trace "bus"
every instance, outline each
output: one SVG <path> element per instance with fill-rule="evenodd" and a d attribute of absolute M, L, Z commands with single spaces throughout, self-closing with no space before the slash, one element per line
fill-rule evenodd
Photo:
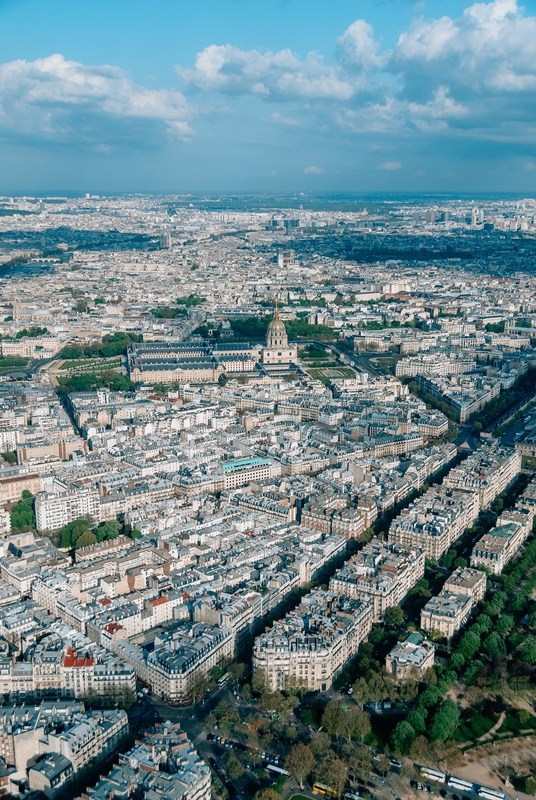
<path fill-rule="evenodd" d="M 506 795 L 504 791 L 487 787 L 481 786 L 478 789 L 477 793 L 479 797 L 485 798 L 485 800 L 506 800 Z"/>
<path fill-rule="evenodd" d="M 425 778 L 440 783 L 445 783 L 446 778 L 446 774 L 437 770 L 424 766 L 420 768 L 421 775 Z"/>
<path fill-rule="evenodd" d="M 337 798 L 338 796 L 337 792 L 330 787 L 321 783 L 315 782 L 312 787 L 314 792 L 321 794 L 328 797 Z"/>
<path fill-rule="evenodd" d="M 230 676 L 228 672 L 227 671 L 217 682 L 218 687 L 223 687 L 228 681 Z"/>
<path fill-rule="evenodd" d="M 450 776 L 447 785 L 451 788 L 469 792 L 473 792 L 473 783 L 461 779 L 454 776 Z"/>
<path fill-rule="evenodd" d="M 279 776 L 283 776 L 288 777 L 290 773 L 286 770 L 275 765 L 268 763 L 265 768 L 267 771 L 275 774 Z"/>

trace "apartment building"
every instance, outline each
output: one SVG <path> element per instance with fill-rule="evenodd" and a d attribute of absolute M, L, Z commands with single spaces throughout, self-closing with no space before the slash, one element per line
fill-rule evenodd
<path fill-rule="evenodd" d="M 195 622 L 202 622 L 219 627 L 224 626 L 231 631 L 234 653 L 238 650 L 245 639 L 253 633 L 255 623 L 263 616 L 263 598 L 259 592 L 248 590 L 241 590 L 233 595 L 222 593 L 219 597 L 212 594 L 206 594 L 194 603 L 193 617 Z"/>
<path fill-rule="evenodd" d="M 305 687 L 311 691 L 326 691 L 349 660 L 357 653 L 360 644 L 368 635 L 372 627 L 373 615 L 372 604 L 367 600 L 353 600 L 335 593 L 317 590 L 305 596 L 296 609 L 255 640 L 253 656 L 253 670 L 262 671 L 271 690 L 282 690 L 289 680 Z"/>
<path fill-rule="evenodd" d="M 397 643 L 387 655 L 385 664 L 387 673 L 400 682 L 411 680 L 421 680 L 427 670 L 433 667 L 435 655 L 435 646 L 418 633 L 412 633 L 405 641 Z"/>
<path fill-rule="evenodd" d="M 91 761 L 95 759 L 105 758 L 107 754 L 113 752 L 119 743 L 129 733 L 129 725 L 127 712 L 121 709 L 100 711 L 78 715 L 60 732 L 52 731 L 46 734 L 39 742 L 39 753 L 59 753 L 69 760 L 75 773 Z"/>
<path fill-rule="evenodd" d="M 163 634 L 155 639 L 154 650 L 147 654 L 142 648 L 125 640 L 110 641 L 110 648 L 126 662 L 132 666 L 138 678 L 150 685 L 152 692 L 168 701 L 177 701 L 188 697 L 192 690 L 192 685 L 198 675 L 205 674 L 233 655 L 233 638 L 230 630 L 225 627 L 218 628 L 199 622 L 185 624 L 168 634 Z"/>
<path fill-rule="evenodd" d="M 439 631 L 445 638 L 450 638 L 466 624 L 476 603 L 484 596 L 486 588 L 486 574 L 478 570 L 466 568 L 458 568 L 448 579 L 439 595 L 431 598 L 421 612 L 421 629 L 428 631 Z"/>
<path fill-rule="evenodd" d="M 375 538 L 344 565 L 332 578 L 329 585 L 330 591 L 352 598 L 364 600 L 369 597 L 373 607 L 373 621 L 378 623 L 382 620 L 387 608 L 401 605 L 411 589 L 424 574 L 425 562 L 424 550 L 417 548 L 410 548 L 394 543 L 385 543 Z"/>
<path fill-rule="evenodd" d="M 521 467 L 521 454 L 513 448 L 501 446 L 498 441 L 491 444 L 485 444 L 478 450 L 473 453 L 464 461 L 456 467 L 450 470 L 443 482 L 444 487 L 477 493 L 479 497 L 480 507 L 483 510 L 487 509 L 493 501 L 519 474 Z"/>
<path fill-rule="evenodd" d="M 486 573 L 481 570 L 465 567 L 458 567 L 445 582 L 443 588 L 445 591 L 449 591 L 455 594 L 464 595 L 471 597 L 474 605 L 484 598 L 487 586 L 487 578 Z"/>
<path fill-rule="evenodd" d="M 132 749 L 118 757 L 118 761 L 106 776 L 102 777 L 96 786 L 86 788 L 85 795 L 91 800 L 100 800 L 104 797 L 109 798 L 117 795 L 117 786 L 135 787 L 139 800 L 148 800 L 161 797 L 171 800 L 211 800 L 211 773 L 209 768 L 198 755 L 178 723 L 164 722 L 157 730 L 145 732 L 142 739 L 137 741 Z"/>
<path fill-rule="evenodd" d="M 388 542 L 403 545 L 409 548 L 419 548 L 423 550 L 426 557 L 439 559 L 459 537 L 465 529 L 473 524 L 480 510 L 478 493 L 446 489 L 442 487 L 431 488 L 420 498 L 409 505 L 391 524 L 388 534 Z"/>
<path fill-rule="evenodd" d="M 496 575 L 500 575 L 506 565 L 515 555 L 528 535 L 523 526 L 515 522 L 509 522 L 502 525 L 498 525 L 482 536 L 474 546 L 471 555 L 470 562 L 473 567 L 484 567 Z"/>
<path fill-rule="evenodd" d="M 72 483 L 68 489 L 52 492 L 41 492 L 36 496 L 35 505 L 36 527 L 38 531 L 53 530 L 60 528 L 83 516 L 91 516 L 95 521 L 100 521 L 100 506 L 98 489 Z"/>

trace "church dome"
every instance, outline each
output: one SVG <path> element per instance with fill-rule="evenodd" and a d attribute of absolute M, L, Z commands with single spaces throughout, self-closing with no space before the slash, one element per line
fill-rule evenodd
<path fill-rule="evenodd" d="M 284 324 L 278 317 L 277 319 L 274 315 L 274 319 L 269 323 L 268 328 L 268 332 L 272 333 L 279 332 L 287 332 Z"/>
<path fill-rule="evenodd" d="M 268 324 L 268 333 L 277 333 L 282 332 L 286 333 L 286 329 L 284 324 L 280 318 L 279 310 L 276 306 L 273 317 L 272 321 Z"/>

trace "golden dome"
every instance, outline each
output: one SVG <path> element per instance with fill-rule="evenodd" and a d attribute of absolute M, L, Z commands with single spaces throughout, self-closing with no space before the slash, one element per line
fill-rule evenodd
<path fill-rule="evenodd" d="M 277 308 L 277 304 L 274 312 L 273 319 L 268 326 L 268 332 L 272 333 L 275 332 L 286 332 L 285 324 L 281 321 L 278 306 Z"/>

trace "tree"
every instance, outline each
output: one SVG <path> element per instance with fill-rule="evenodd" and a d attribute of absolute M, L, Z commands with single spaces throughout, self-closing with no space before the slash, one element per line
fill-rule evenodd
<path fill-rule="evenodd" d="M 450 660 L 449 665 L 452 669 L 458 672 L 462 669 L 466 662 L 465 658 L 462 653 L 456 652 L 458 653 L 454 653 Z"/>
<path fill-rule="evenodd" d="M 304 679 L 298 678 L 293 675 L 287 675 L 284 679 L 284 690 L 287 694 L 297 696 L 302 696 L 307 693 L 307 685 Z"/>
<path fill-rule="evenodd" d="M 385 776 L 390 771 L 391 765 L 391 761 L 389 757 L 385 754 L 381 754 L 378 759 L 376 763 L 376 769 L 381 776 Z"/>
<path fill-rule="evenodd" d="M 88 310 L 88 305 L 86 300 L 82 298 L 81 298 L 77 300 L 76 307 L 76 311 L 79 313 L 86 313 Z"/>
<path fill-rule="evenodd" d="M 323 731 L 318 731 L 311 738 L 309 745 L 316 758 L 325 758 L 327 754 L 331 752 L 330 746 L 331 742 L 330 737 Z"/>
<path fill-rule="evenodd" d="M 327 706 L 322 717 L 322 728 L 330 735 L 338 737 L 343 732 L 345 719 L 344 721 L 345 713 L 341 703 L 337 701 L 332 701 Z"/>
<path fill-rule="evenodd" d="M 94 544 L 98 541 L 96 537 L 90 530 L 85 530 L 76 540 L 75 545 L 75 549 L 77 549 Z"/>
<path fill-rule="evenodd" d="M 532 629 L 536 628 L 536 611 L 535 611 L 530 614 L 529 613 L 528 620 L 529 625 Z M 501 620 L 498 621 L 501 622 Z"/>
<path fill-rule="evenodd" d="M 270 712 L 281 712 L 284 707 L 284 698 L 280 691 L 275 691 L 273 692 L 266 688 L 259 699 L 259 706 L 262 710 Z"/>
<path fill-rule="evenodd" d="M 187 682 L 186 695 L 191 698 L 194 703 L 205 694 L 209 687 L 209 682 L 205 673 L 201 672 L 198 672 L 191 675 Z"/>
<path fill-rule="evenodd" d="M 393 606 L 389 607 L 385 610 L 384 619 L 385 624 L 395 627 L 399 627 L 403 623 L 405 615 L 403 611 L 399 606 Z"/>
<path fill-rule="evenodd" d="M 522 725 L 526 725 L 526 723 L 530 720 L 531 716 L 532 716 L 528 710 L 524 709 L 520 709 L 517 713 L 517 716 L 519 720 Z"/>
<path fill-rule="evenodd" d="M 352 771 L 356 773 L 359 777 L 363 778 L 368 776 L 370 772 L 372 763 L 372 753 L 365 747 L 359 747 L 352 743 L 346 743 L 341 750 L 341 754 L 344 760 Z"/>
<path fill-rule="evenodd" d="M 410 711 L 407 717 L 407 721 L 411 726 L 417 734 L 425 733 L 426 729 L 426 723 L 427 713 L 424 708 L 418 708 Z"/>
<path fill-rule="evenodd" d="M 228 727 L 240 721 L 240 718 L 237 710 L 229 705 L 226 701 L 222 700 L 217 705 L 214 710 L 214 714 L 220 725 Z"/>
<path fill-rule="evenodd" d="M 298 782 L 302 790 L 304 781 L 312 771 L 316 762 L 313 754 L 310 748 L 302 743 L 299 743 L 292 746 L 285 762 L 285 767 Z"/>
<path fill-rule="evenodd" d="M 531 635 L 530 634 L 520 646 L 519 650 L 521 658 L 524 662 L 531 664 L 536 664 L 536 637 Z"/>
<path fill-rule="evenodd" d="M 315 772 L 316 779 L 328 786 L 336 793 L 337 797 L 341 796 L 346 784 L 347 778 L 347 770 L 345 764 L 338 758 L 332 758 L 321 763 Z"/>
<path fill-rule="evenodd" d="M 98 528 L 96 532 L 96 538 L 98 542 L 106 540 L 110 540 L 116 538 L 119 534 L 121 527 L 120 523 L 115 520 L 110 520 L 101 524 Z"/>
<path fill-rule="evenodd" d="M 242 764 L 239 760 L 234 752 L 228 752 L 225 757 L 225 765 L 226 771 L 228 775 L 231 780 L 236 780 L 240 779 L 243 775 L 245 770 Z"/>
<path fill-rule="evenodd" d="M 450 700 L 445 700 L 441 705 L 432 720 L 430 731 L 430 739 L 444 742 L 451 738 L 460 720 L 460 710 L 454 701 Z"/>
<path fill-rule="evenodd" d="M 472 685 L 483 667 L 483 663 L 478 659 L 471 661 L 466 671 L 465 670 L 464 678 L 466 685 Z"/>
<path fill-rule="evenodd" d="M 490 616 L 486 614 L 482 613 L 478 615 L 477 620 L 476 620 L 479 626 L 482 631 L 489 632 L 493 627 L 493 622 Z"/>
<path fill-rule="evenodd" d="M 280 800 L 280 794 L 274 790 L 270 788 L 265 788 L 255 793 L 253 800 Z"/>
<path fill-rule="evenodd" d="M 492 632 L 484 639 L 482 648 L 485 653 L 492 658 L 497 657 L 506 657 L 506 647 L 503 639 L 497 632 Z"/>
<path fill-rule="evenodd" d="M 402 721 L 398 723 L 393 732 L 392 737 L 393 746 L 396 751 L 402 754 L 407 755 L 416 737 L 415 729 L 406 721 Z"/>
<path fill-rule="evenodd" d="M 241 662 L 233 662 L 228 665 L 229 680 L 231 684 L 235 687 L 237 687 L 243 682 L 246 671 L 246 665 Z"/>
<path fill-rule="evenodd" d="M 3 459 L 11 465 L 13 465 L 17 463 L 17 457 L 15 452 L 11 451 L 7 451 L 0 454 Z"/>
<path fill-rule="evenodd" d="M 353 716 L 351 724 L 351 736 L 362 744 L 365 738 L 371 729 L 370 719 L 369 715 L 356 709 L 353 713 Z"/>
<path fill-rule="evenodd" d="M 532 795 L 536 794 L 536 778 L 530 774 L 525 780 L 525 792 Z"/>
<path fill-rule="evenodd" d="M 254 693 L 258 695 L 263 693 L 267 686 L 267 681 L 265 673 L 262 669 L 256 669 L 253 673 L 251 681 L 251 688 Z"/>
<path fill-rule="evenodd" d="M 467 660 L 471 660 L 478 651 L 480 647 L 480 637 L 472 631 L 467 631 L 462 637 L 458 646 L 458 650 Z"/>
<path fill-rule="evenodd" d="M 427 688 L 419 698 L 419 705 L 424 708 L 429 708 L 437 704 L 441 698 L 441 694 L 435 685 L 431 685 L 427 687 Z"/>
<path fill-rule="evenodd" d="M 14 505 L 11 514 L 11 527 L 14 532 L 20 531 L 35 530 L 36 523 L 34 509 L 34 500 L 32 495 L 24 489 L 22 499 Z"/>
<path fill-rule="evenodd" d="M 407 703 L 409 703 L 416 699 L 419 693 L 419 681 L 415 680 L 408 680 L 400 685 L 399 690 L 399 695 L 401 700 Z"/>

